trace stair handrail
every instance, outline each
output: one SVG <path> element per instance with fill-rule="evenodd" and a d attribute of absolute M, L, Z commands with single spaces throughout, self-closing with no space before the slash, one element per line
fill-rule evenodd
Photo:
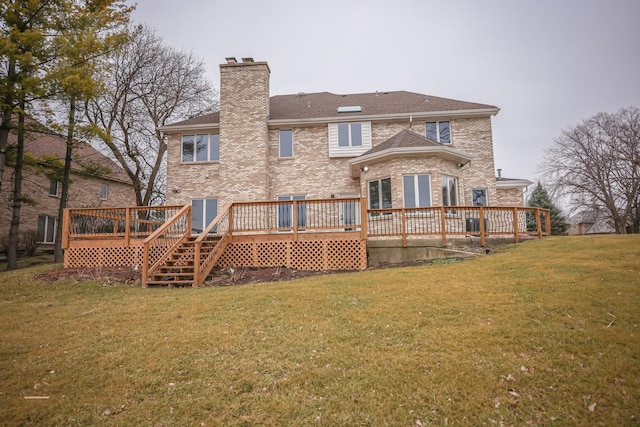
<path fill-rule="evenodd" d="M 202 232 L 194 242 L 195 246 L 194 261 L 194 286 L 199 287 L 204 281 L 218 259 L 222 254 L 222 252 L 231 239 L 232 221 L 232 215 L 229 214 L 232 212 L 233 202 L 226 205 L 214 219 Z M 216 227 L 218 227 L 214 233 L 220 237 L 220 239 L 204 260 L 200 260 L 201 249 L 202 243 L 207 237 Z"/>
<path fill-rule="evenodd" d="M 149 275 L 158 268 L 182 242 L 191 232 L 191 205 L 184 205 L 178 212 L 144 240 L 143 245 L 142 276 L 142 287 L 146 287 Z M 149 266 L 149 257 L 150 247 L 159 240 L 162 235 L 166 235 L 167 230 L 174 225 L 186 215 L 186 226 L 182 233 L 172 237 L 173 243 L 165 252 L 152 266 Z"/>

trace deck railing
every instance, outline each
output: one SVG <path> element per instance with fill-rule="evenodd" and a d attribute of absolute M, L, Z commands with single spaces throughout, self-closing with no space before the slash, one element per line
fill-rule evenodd
<path fill-rule="evenodd" d="M 289 200 L 262 202 L 256 202 L 234 203 L 232 207 L 232 233 L 237 234 L 246 234 L 280 232 L 329 232 L 362 231 L 362 213 L 366 206 L 360 198 L 341 198 L 339 199 Z"/>
<path fill-rule="evenodd" d="M 145 287 L 149 274 L 153 272 L 158 266 L 162 264 L 181 243 L 184 238 L 191 233 L 191 205 L 186 205 L 179 210 L 175 215 L 165 222 L 156 230 L 144 240 L 143 245 L 142 274 L 142 286 Z M 153 265 L 150 265 L 150 253 L 152 249 L 157 247 L 161 248 L 162 254 L 158 258 Z"/>
<path fill-rule="evenodd" d="M 63 223 L 63 247 L 67 248 L 70 240 L 108 239 L 113 240 L 124 240 L 124 245 L 128 246 L 131 239 L 142 239 L 150 235 L 178 212 L 184 206 L 146 206 L 142 207 L 96 208 L 65 209 Z"/>
<path fill-rule="evenodd" d="M 479 207 L 458 206 L 454 207 L 427 207 L 417 208 L 371 209 L 367 210 L 368 222 L 368 237 L 401 237 L 405 247 L 410 236 L 440 236 L 444 246 L 448 236 L 478 236 L 481 240 L 481 245 L 484 246 L 486 237 L 492 235 L 513 236 L 517 243 L 522 237 L 549 235 L 551 230 L 549 213 L 547 209 L 518 207 Z"/>

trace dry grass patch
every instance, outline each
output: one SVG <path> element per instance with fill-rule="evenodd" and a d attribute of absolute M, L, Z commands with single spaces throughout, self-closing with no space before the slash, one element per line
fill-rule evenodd
<path fill-rule="evenodd" d="M 466 262 L 313 277 L 289 282 L 196 289 L 143 289 L 128 285 L 106 286 L 104 281 L 42 283 L 34 278 L 44 267 L 0 274 L 0 409 L 0 418 L 6 425 L 414 425 L 549 424 L 637 425 L 640 421 L 640 339 L 640 236 L 550 238 L 511 247 L 504 252 Z M 49 397 L 37 401 L 26 397 Z"/>

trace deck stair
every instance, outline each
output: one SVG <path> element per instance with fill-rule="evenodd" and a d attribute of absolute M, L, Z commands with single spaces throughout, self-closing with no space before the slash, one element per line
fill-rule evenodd
<path fill-rule="evenodd" d="M 195 248 L 195 241 L 198 236 L 187 236 L 168 258 L 152 272 L 150 272 L 147 284 L 150 286 L 199 286 L 194 283 L 194 270 L 196 263 L 194 262 Z M 200 254 L 200 261 L 204 260 L 214 248 L 220 239 L 216 236 L 208 236 L 202 242 Z"/>

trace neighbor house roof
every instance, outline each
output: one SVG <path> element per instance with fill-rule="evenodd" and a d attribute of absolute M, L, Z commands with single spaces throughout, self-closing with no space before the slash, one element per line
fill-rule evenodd
<path fill-rule="evenodd" d="M 501 177 L 496 177 L 496 188 L 523 188 L 533 184 L 533 182 L 529 180 L 525 179 L 520 179 Z"/>
<path fill-rule="evenodd" d="M 90 162 L 98 164 L 111 170 L 111 174 L 103 177 L 105 179 L 131 184 L 129 177 L 121 167 L 87 143 L 82 142 L 77 144 L 73 151 L 72 170 L 78 171 L 82 169 L 82 165 Z M 64 163 L 66 151 L 66 143 L 65 139 L 58 135 L 39 132 L 27 132 L 24 143 L 24 147 L 25 153 L 29 153 L 36 157 L 50 156 L 58 159 Z M 16 141 L 16 134 L 10 134 L 9 145 L 15 145 Z"/>
<path fill-rule="evenodd" d="M 390 118 L 429 117 L 482 114 L 481 115 L 497 114 L 499 109 L 495 106 L 432 96 L 406 91 L 397 91 L 339 95 L 327 92 L 313 93 L 301 93 L 293 95 L 278 95 L 270 98 L 270 115 L 268 119 L 269 123 L 274 125 L 298 122 L 315 122 L 359 120 L 381 118 Z M 204 128 L 219 125 L 219 113 L 215 112 L 161 127 L 163 131 Z M 340 107 L 359 107 L 349 109 L 345 112 L 339 112 Z"/>

